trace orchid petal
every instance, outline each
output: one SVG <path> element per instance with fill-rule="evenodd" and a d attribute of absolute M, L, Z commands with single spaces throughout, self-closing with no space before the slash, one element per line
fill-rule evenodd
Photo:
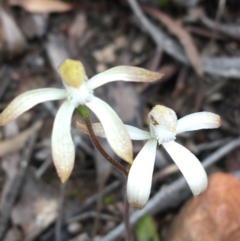
<path fill-rule="evenodd" d="M 56 168 L 58 175 L 63 183 L 69 178 L 72 171 L 74 165 L 75 153 L 75 149 L 70 130 L 71 124 L 71 120 L 75 107 L 69 100 L 66 100 L 61 106 L 57 113 L 54 123 L 52 134 L 52 153 L 54 164 Z"/>
<path fill-rule="evenodd" d="M 155 81 L 159 79 L 164 75 L 162 74 L 157 72 L 153 72 L 142 68 L 129 66 L 117 66 L 119 67 L 114 67 L 110 69 L 96 75 L 91 78 L 88 82 L 89 86 L 93 89 L 110 82 L 122 80 L 120 81 L 144 82 L 151 82 Z"/>
<path fill-rule="evenodd" d="M 209 112 L 197 112 L 199 113 L 194 113 L 186 116 L 178 120 L 177 125 L 177 130 L 176 132 L 177 134 L 182 133 L 188 131 L 192 131 L 202 129 L 208 129 L 217 128 L 221 125 L 221 121 L 220 116 Z"/>
<path fill-rule="evenodd" d="M 125 125 L 125 127 L 129 135 L 131 140 L 146 140 L 151 138 L 151 137 L 150 133 L 129 125 Z M 101 123 L 93 123 L 92 125 L 95 135 L 99 137 L 106 138 L 105 132 Z M 77 122 L 77 126 L 79 130 L 86 134 L 89 134 L 87 128 L 85 124 L 80 124 L 82 123 Z"/>
<path fill-rule="evenodd" d="M 208 180 L 207 177 L 206 173 L 203 167 L 197 158 L 187 149 L 181 145 L 173 141 L 172 141 L 161 144 L 163 145 L 163 146 L 171 157 L 182 173 L 186 180 L 194 196 L 195 196 L 203 192 L 207 187 Z"/>
<path fill-rule="evenodd" d="M 132 144 L 129 136 L 123 123 L 116 113 L 115 112 L 107 103 L 96 97 L 93 97 L 91 102 L 86 103 L 87 107 L 89 107 L 96 115 L 101 122 L 103 126 L 106 136 L 110 146 L 117 155 L 126 161 L 130 163 L 132 163 Z"/>
<path fill-rule="evenodd" d="M 126 128 L 131 140 L 147 140 L 153 137 L 151 135 L 150 132 L 141 130 L 141 129 L 128 125 L 125 125 Z"/>
<path fill-rule="evenodd" d="M 4 125 L 9 122 L 15 119 L 28 110 L 39 103 L 51 100 L 57 100 L 66 98 L 66 91 L 64 90 L 52 88 L 46 88 L 42 89 L 32 90 L 24 93 L 16 97 L 4 110 L 0 115 L 0 125 Z"/>
<path fill-rule="evenodd" d="M 152 177 L 154 165 L 156 154 L 157 140 L 155 139 L 149 139 L 141 150 L 136 157 L 130 169 L 127 182 L 127 195 L 128 201 L 132 207 L 139 209 L 142 209 L 146 204 L 149 198 L 151 189 L 152 181 Z"/>

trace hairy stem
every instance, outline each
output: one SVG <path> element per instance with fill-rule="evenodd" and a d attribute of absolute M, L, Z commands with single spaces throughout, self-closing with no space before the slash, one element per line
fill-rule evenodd
<path fill-rule="evenodd" d="M 89 132 L 90 137 L 93 143 L 97 149 L 105 159 L 109 162 L 116 168 L 125 176 L 129 175 L 127 169 L 115 160 L 110 156 L 109 155 L 104 149 L 101 145 L 99 141 L 96 136 L 92 127 L 92 123 L 91 123 L 90 119 L 86 119 L 84 120 Z"/>
<path fill-rule="evenodd" d="M 110 163 L 126 177 L 127 177 L 128 173 L 128 170 L 118 162 L 111 157 L 104 149 L 100 143 L 94 132 L 93 127 L 92 129 L 92 124 L 88 110 L 86 106 L 81 106 L 75 109 L 77 110 L 77 111 L 80 115 L 84 121 L 87 127 L 89 134 L 90 138 L 92 141 L 94 145 L 103 157 Z"/>

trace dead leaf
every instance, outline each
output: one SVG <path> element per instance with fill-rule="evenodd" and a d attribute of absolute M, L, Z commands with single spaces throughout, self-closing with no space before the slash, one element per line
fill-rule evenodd
<path fill-rule="evenodd" d="M 199 76 L 203 76 L 203 71 L 200 57 L 197 49 L 195 46 L 191 36 L 181 25 L 164 13 L 159 10 L 150 7 L 144 6 L 143 5 L 143 10 L 152 16 L 156 18 L 162 22 L 169 30 L 169 31 L 177 37 L 183 46 L 190 61 L 193 67 L 198 74 Z"/>
<path fill-rule="evenodd" d="M 210 176 L 208 188 L 204 193 L 197 197 L 193 198 L 186 203 L 181 210 L 181 211 L 174 219 L 168 231 L 167 241 L 173 240 L 176 241 L 222 241 L 235 241 L 240 240 L 240 205 L 239 207 L 240 199 L 240 181 L 232 176 L 227 174 L 219 173 L 215 173 Z"/>
<path fill-rule="evenodd" d="M 107 45 L 101 49 L 100 50 L 96 50 L 93 52 L 93 56 L 98 62 L 106 64 L 110 64 L 116 61 L 117 57 L 118 57 L 116 51 L 120 49 L 126 48 L 128 42 L 125 36 L 119 36 L 115 38 L 114 42 L 111 43 Z"/>
<path fill-rule="evenodd" d="M 140 96 L 136 91 L 133 86 L 125 82 L 117 82 L 107 88 L 109 89 L 105 96 L 100 96 L 113 106 L 114 110 L 118 113 L 122 120 L 127 124 L 133 124 L 141 128 L 142 124 L 141 117 L 142 111 L 143 113 L 142 106 L 142 100 Z M 126 106 L 128 107 L 126 110 Z"/>
<path fill-rule="evenodd" d="M 0 157 L 2 157 L 10 153 L 16 152 L 24 147 L 26 142 L 33 133 L 40 129 L 42 125 L 42 121 L 38 121 L 32 126 L 28 129 L 24 131 L 18 135 L 14 137 L 0 142 Z"/>
<path fill-rule="evenodd" d="M 22 234 L 20 230 L 16 227 L 14 227 L 9 230 L 7 232 L 5 236 L 4 241 L 19 241 L 23 240 Z"/>
<path fill-rule="evenodd" d="M 121 35 L 117 37 L 116 37 L 114 41 L 115 46 L 116 50 L 122 49 L 127 47 L 128 43 L 128 39 L 125 37 L 127 36 Z"/>
<path fill-rule="evenodd" d="M 74 5 L 69 3 L 61 2 L 63 1 L 53 0 L 9 0 L 9 4 L 12 6 L 19 6 L 23 8 L 27 11 L 34 13 L 45 13 L 60 12 L 64 12 L 72 10 L 74 7 Z"/>
<path fill-rule="evenodd" d="M 52 188 L 44 183 L 39 179 L 36 178 L 33 170 L 29 170 L 23 188 L 19 201 L 14 208 L 12 212 L 12 222 L 23 230 L 25 238 L 26 239 L 22 239 L 26 241 L 32 240 L 40 233 L 50 224 L 54 221 L 57 215 L 58 206 L 58 202 L 57 195 Z"/>
<path fill-rule="evenodd" d="M 99 62 L 108 64 L 109 63 L 113 63 L 116 59 L 117 57 L 115 52 L 116 48 L 116 45 L 113 43 L 110 44 L 106 46 L 102 49 L 101 50 L 97 50 L 93 51 L 93 57 Z"/>
<path fill-rule="evenodd" d="M 133 42 L 132 45 L 132 51 L 137 54 L 139 54 L 143 52 L 144 47 L 146 44 L 147 40 L 146 36 L 142 35 L 137 37 L 136 37 Z"/>
<path fill-rule="evenodd" d="M 10 54 L 12 55 L 16 55 L 21 53 L 27 48 L 27 44 L 25 39 L 23 35 L 12 16 L 4 9 L 1 6 L 0 9 L 0 19 L 2 23 L 3 28 L 5 33 L 5 37 L 7 45 L 7 49 Z"/>
<path fill-rule="evenodd" d="M 77 15 L 69 31 L 69 34 L 70 38 L 78 39 L 78 40 L 83 36 L 86 29 L 88 25 L 87 20 L 87 18 L 85 14 L 83 13 L 81 13 Z"/>

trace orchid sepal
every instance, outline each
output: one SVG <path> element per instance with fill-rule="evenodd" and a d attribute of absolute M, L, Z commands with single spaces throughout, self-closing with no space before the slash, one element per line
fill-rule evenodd
<path fill-rule="evenodd" d="M 63 99 L 67 97 L 67 94 L 65 90 L 58 89 L 52 88 L 45 88 L 41 89 L 31 90 L 21 94 L 14 99 L 3 111 L 0 115 L 0 125 L 4 125 L 10 122 L 18 117 L 22 114 L 30 109 L 36 105 L 43 102 L 53 100 L 58 100 Z"/>
<path fill-rule="evenodd" d="M 118 156 L 124 160 L 129 163 L 132 163 L 133 159 L 133 155 L 132 144 L 128 133 L 123 123 L 116 113 L 107 103 L 96 97 L 93 97 L 92 101 L 87 103 L 86 102 L 86 106 L 92 110 L 96 115 L 101 122 L 103 126 L 108 142 L 111 147 Z"/>
<path fill-rule="evenodd" d="M 147 140 L 151 138 L 150 132 L 141 130 L 141 129 L 128 125 L 124 125 L 129 135 L 131 140 Z M 102 138 L 106 138 L 106 135 L 103 127 L 101 123 L 92 123 L 92 125 L 95 135 Z M 82 123 L 77 122 L 77 128 L 81 131 L 86 134 L 89 134 L 87 128 L 88 127 L 84 124 L 80 124 Z"/>
<path fill-rule="evenodd" d="M 221 119 L 219 115 L 213 113 L 207 112 L 199 112 L 191 114 L 190 114 L 179 119 L 177 123 L 177 127 L 176 134 L 179 134 L 183 132 L 189 131 L 193 131 L 201 129 L 211 129 L 218 128 L 221 124 Z"/>
<path fill-rule="evenodd" d="M 71 119 L 75 108 L 69 100 L 66 100 L 61 106 L 58 111 L 54 121 L 53 129 L 52 134 L 52 151 L 53 161 L 57 171 L 59 177 L 63 183 L 68 179 L 73 169 L 75 156 L 75 147 L 71 135 L 70 126 L 71 128 Z"/>
<path fill-rule="evenodd" d="M 88 83 L 91 88 L 94 89 L 109 82 L 118 81 L 140 82 L 149 82 L 147 83 L 153 82 L 163 77 L 163 74 L 156 72 L 150 71 L 142 68 L 130 66 L 117 66 L 96 75 L 90 79 L 89 79 Z"/>

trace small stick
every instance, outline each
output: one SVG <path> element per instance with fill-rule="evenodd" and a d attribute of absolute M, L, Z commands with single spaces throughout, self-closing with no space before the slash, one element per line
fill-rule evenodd
<path fill-rule="evenodd" d="M 121 220 L 120 217 L 117 217 L 113 215 L 105 214 L 104 213 L 98 214 L 97 211 L 89 211 L 85 212 L 79 215 L 74 218 L 74 222 L 76 222 L 77 220 L 77 222 L 92 218 L 97 218 L 95 217 L 99 216 L 99 219 L 107 221 L 111 221 L 118 222 Z"/>
<path fill-rule="evenodd" d="M 22 161 L 20 163 L 18 171 L 15 176 L 11 184 L 12 188 L 9 188 L 10 192 L 6 194 L 6 201 L 3 207 L 2 208 L 2 212 L 0 222 L 0 240 L 3 240 L 4 237 L 7 229 L 11 213 L 12 208 L 15 203 L 17 198 L 20 193 L 22 185 L 24 181 L 26 171 L 31 158 L 32 151 L 38 135 L 38 132 L 35 132 L 31 137 L 29 141 L 28 146 L 24 149 L 22 157 Z"/>
<path fill-rule="evenodd" d="M 98 187 L 98 194 L 99 194 L 96 207 L 96 214 L 97 214 L 94 221 L 92 230 L 91 234 L 92 238 L 94 237 L 98 230 L 100 218 L 100 216 L 103 204 L 103 199 L 102 201 L 103 196 L 103 192 L 104 186 L 106 182 L 106 176 L 102 181 L 101 179 Z"/>
<path fill-rule="evenodd" d="M 177 80 L 174 91 L 173 90 L 172 97 L 174 98 L 178 97 L 179 93 L 184 89 L 185 82 L 187 78 L 188 72 L 188 67 L 184 66 L 180 71 L 179 76 L 178 74 Z"/>
<path fill-rule="evenodd" d="M 62 240 L 61 237 L 62 218 L 63 212 L 64 199 L 64 195 L 66 187 L 66 183 L 61 183 L 60 186 L 60 191 L 58 207 L 58 215 L 55 226 L 55 239 L 56 241 L 60 241 Z"/>
<path fill-rule="evenodd" d="M 0 70 L 1 82 L 0 95 L 0 99 L 2 98 L 6 91 L 6 90 L 11 82 L 9 77 L 10 75 L 8 70 L 7 67 L 3 66 Z"/>
<path fill-rule="evenodd" d="M 89 197 L 81 207 L 77 210 L 73 216 L 74 217 L 68 218 L 70 219 L 65 220 L 65 224 L 71 223 L 72 222 L 77 221 L 80 214 L 87 209 L 96 202 L 99 198 L 99 193 L 96 194 L 95 194 L 91 197 Z M 103 190 L 102 197 L 109 194 L 110 193 L 114 190 L 120 187 L 121 183 L 118 179 L 117 181 L 115 181 L 109 185 Z"/>
<path fill-rule="evenodd" d="M 210 49 L 213 45 L 215 41 L 217 33 L 218 33 L 219 23 L 222 16 L 223 15 L 226 3 L 226 0 L 219 0 L 217 12 L 214 25 L 215 25 L 213 30 L 212 33 L 212 34 L 209 45 L 210 47 Z"/>

